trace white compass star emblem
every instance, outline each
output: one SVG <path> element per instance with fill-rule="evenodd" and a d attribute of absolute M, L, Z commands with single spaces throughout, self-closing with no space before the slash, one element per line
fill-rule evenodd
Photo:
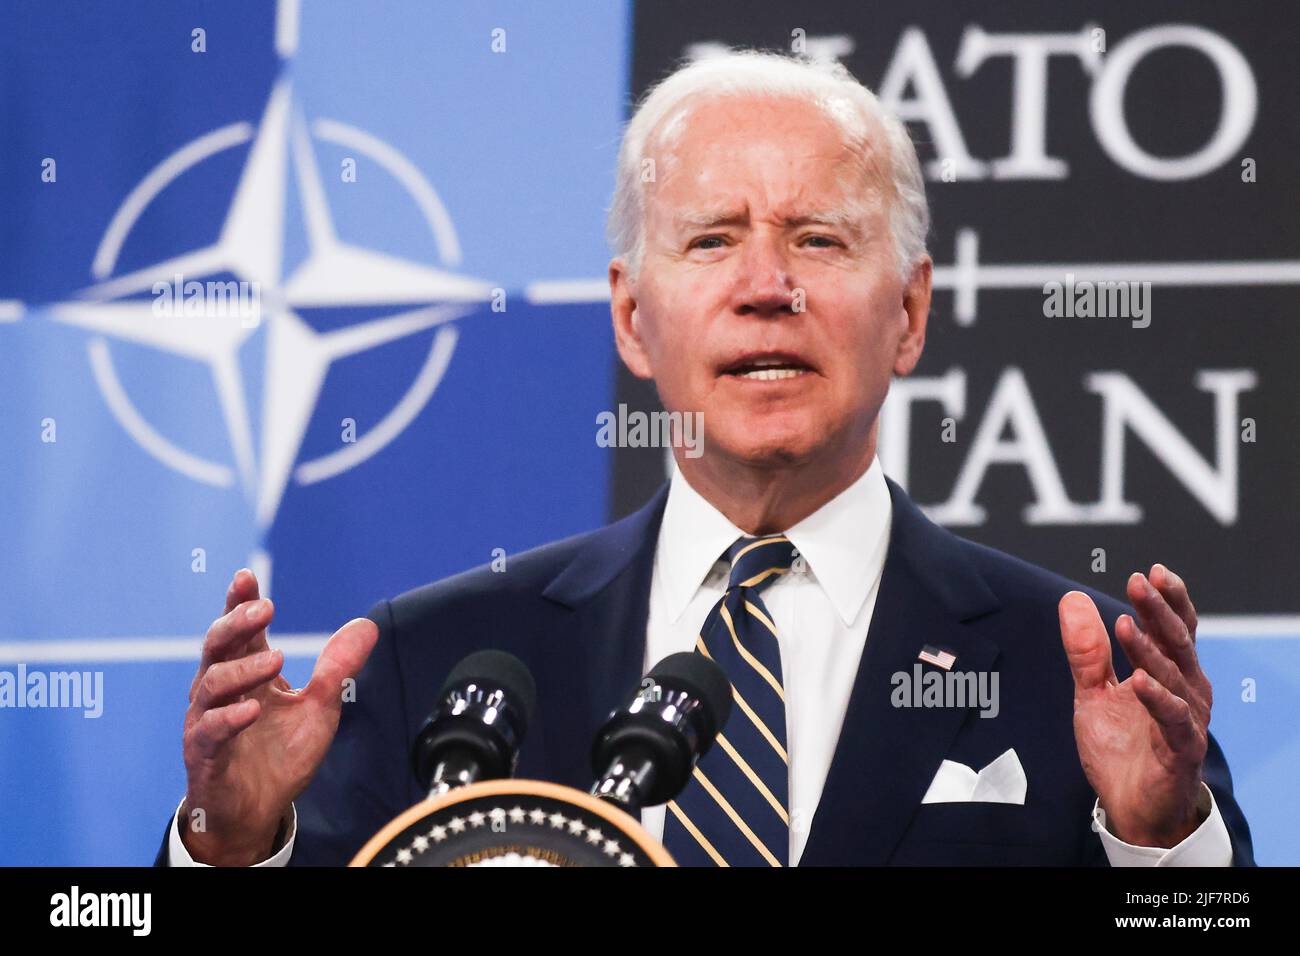
<path fill-rule="evenodd" d="M 100 281 L 75 300 L 50 307 L 54 319 L 120 340 L 143 344 L 209 365 L 230 442 L 234 467 L 192 455 L 155 431 L 134 408 L 116 376 L 106 340 L 97 337 L 89 343 L 92 367 L 114 414 L 136 441 L 163 463 L 203 482 L 227 486 L 239 481 L 253 502 L 259 527 L 270 526 L 291 476 L 306 485 L 335 475 L 368 458 L 399 434 L 427 402 L 449 361 L 458 333 L 449 323 L 492 295 L 492 284 L 346 243 L 335 230 L 312 146 L 313 135 L 364 154 L 398 178 L 426 217 L 444 263 L 458 264 L 460 253 L 453 226 L 435 192 L 414 167 L 392 148 L 357 129 L 332 120 L 316 120 L 310 134 L 301 110 L 295 110 L 287 78 L 275 86 L 256 134 L 248 124 L 234 124 L 203 136 L 177 151 L 156 167 L 123 202 L 102 240 L 91 272 Z M 424 366 L 404 398 L 381 421 L 350 445 L 294 467 L 330 362 L 439 325 Z M 126 235 L 150 201 L 181 173 L 206 158 L 252 139 L 252 146 L 216 243 L 118 277 L 110 277 Z M 237 315 L 159 316 L 145 294 L 177 278 L 198 281 L 228 273 L 260 290 L 261 320 L 252 324 Z M 238 358 L 240 348 L 262 323 L 266 325 L 266 369 L 257 451 Z M 310 252 L 287 276 L 283 268 L 288 170 L 293 163 Z M 385 316 L 329 332 L 316 332 L 295 310 L 326 306 L 373 306 Z"/>

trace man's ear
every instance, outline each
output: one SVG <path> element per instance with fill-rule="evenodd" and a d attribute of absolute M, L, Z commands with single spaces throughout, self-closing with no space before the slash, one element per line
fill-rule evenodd
<path fill-rule="evenodd" d="M 651 364 L 643 342 L 633 283 L 629 278 L 627 266 L 622 259 L 616 258 L 609 264 L 609 278 L 611 294 L 611 314 L 617 349 L 625 365 L 634 376 L 644 379 L 652 378 Z"/>
<path fill-rule="evenodd" d="M 904 290 L 903 307 L 907 322 L 907 328 L 899 341 L 894 362 L 895 375 L 905 376 L 911 373 L 917 364 L 923 351 L 932 291 L 932 261 L 928 255 L 916 264 Z"/>

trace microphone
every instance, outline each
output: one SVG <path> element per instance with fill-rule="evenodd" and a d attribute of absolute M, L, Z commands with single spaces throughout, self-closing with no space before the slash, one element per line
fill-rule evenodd
<path fill-rule="evenodd" d="M 519 748 L 533 717 L 536 700 L 535 682 L 525 663 L 503 651 L 485 650 L 467 655 L 451 672 L 438 696 L 438 704 L 417 733 L 411 749 L 412 765 L 418 781 L 429 790 L 430 799 L 455 788 L 482 780 L 510 777 L 515 770 Z"/>
<path fill-rule="evenodd" d="M 728 718 L 732 707 L 732 688 L 723 670 L 712 660 L 695 652 L 682 652 L 665 657 L 650 672 L 623 706 L 613 711 L 596 736 L 592 752 L 593 772 L 600 775 L 590 792 L 597 797 L 614 803 L 634 816 L 644 807 L 668 802 L 685 787 L 698 760 L 708 751 Z"/>

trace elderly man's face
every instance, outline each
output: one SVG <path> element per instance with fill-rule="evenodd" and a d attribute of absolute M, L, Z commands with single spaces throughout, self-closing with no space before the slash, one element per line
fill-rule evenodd
<path fill-rule="evenodd" d="M 845 144 L 839 127 L 821 111 L 800 99 L 707 98 L 692 108 L 678 137 L 655 154 L 657 182 L 646 184 L 646 243 L 636 283 L 629 283 L 618 259 L 611 266 L 615 327 L 620 353 L 634 375 L 654 379 L 664 406 L 671 411 L 704 412 L 705 457 L 720 455 L 754 465 L 780 466 L 818 460 L 826 453 L 860 455 L 873 449 L 874 423 L 893 374 L 908 374 L 920 356 L 929 301 L 929 260 L 910 284 L 901 280 L 889 229 L 889 200 L 878 179 Z M 883 142 L 865 161 L 877 171 L 887 169 Z"/>

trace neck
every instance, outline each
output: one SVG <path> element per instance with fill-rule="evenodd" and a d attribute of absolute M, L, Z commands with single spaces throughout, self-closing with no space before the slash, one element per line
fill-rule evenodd
<path fill-rule="evenodd" d="M 751 536 L 782 533 L 819 509 L 853 484 L 871 467 L 876 451 L 877 427 L 874 423 L 866 440 L 848 454 L 842 449 L 797 464 L 778 466 L 751 463 L 716 454 L 689 459 L 678 453 L 676 459 L 678 467 L 693 489 L 739 528 Z"/>

